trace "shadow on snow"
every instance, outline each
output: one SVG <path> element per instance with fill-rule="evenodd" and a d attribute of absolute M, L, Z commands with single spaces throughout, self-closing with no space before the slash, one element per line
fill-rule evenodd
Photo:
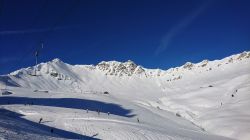
<path fill-rule="evenodd" d="M 56 128 L 55 128 L 41 124 L 40 124 L 24 119 L 21 114 L 4 109 L 0 109 L 0 126 L 3 128 L 11 130 L 11 131 L 16 133 L 10 135 L 10 136 L 6 136 L 7 140 L 8 138 L 14 138 L 15 140 L 15 134 L 24 137 L 25 135 L 24 131 L 25 132 L 29 134 L 35 134 L 41 138 L 43 138 L 47 136 L 50 137 L 58 138 L 75 139 L 82 139 L 93 140 L 97 140 L 97 138 L 86 136 L 72 132 L 67 131 Z M 53 129 L 53 133 L 50 133 L 51 129 Z"/>
<path fill-rule="evenodd" d="M 129 109 L 126 109 L 117 104 L 101 102 L 101 101 L 90 100 L 86 99 L 68 98 L 38 98 L 18 97 L 14 97 L 10 96 L 8 97 L 0 97 L 0 105 L 17 104 L 29 104 L 43 106 L 49 106 L 67 108 L 88 110 L 91 111 L 99 111 L 104 113 L 108 113 L 125 117 L 131 117 L 136 116 L 133 114 L 129 114 L 133 111 Z"/>

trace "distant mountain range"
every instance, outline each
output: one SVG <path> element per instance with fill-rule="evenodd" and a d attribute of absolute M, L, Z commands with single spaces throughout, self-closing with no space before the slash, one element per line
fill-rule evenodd
<path fill-rule="evenodd" d="M 175 68 L 171 68 L 167 70 L 155 69 L 148 69 L 136 64 L 133 61 L 129 60 L 127 62 L 109 61 L 103 61 L 96 65 L 71 65 L 63 62 L 57 58 L 51 61 L 45 63 L 41 63 L 36 66 L 21 69 L 11 73 L 8 75 L 4 75 L 0 76 L 1 84 L 7 84 L 7 86 L 17 86 L 33 88 L 38 89 L 43 89 L 58 90 L 67 88 L 75 90 L 79 93 L 79 89 L 83 90 L 89 87 L 86 86 L 93 86 L 89 83 L 96 83 L 103 82 L 99 86 L 106 82 L 115 78 L 116 80 L 121 79 L 123 82 L 126 78 L 128 82 L 133 79 L 143 80 L 145 79 L 155 81 L 159 80 L 163 82 L 162 84 L 170 82 L 174 82 L 182 79 L 193 73 L 197 73 L 195 77 L 199 77 L 215 71 L 226 71 L 228 67 L 240 64 L 250 60 L 250 52 L 245 51 L 239 54 L 233 55 L 220 60 L 208 61 L 210 60 L 203 60 L 202 62 L 194 64 L 195 63 L 188 62 L 181 66 Z"/>

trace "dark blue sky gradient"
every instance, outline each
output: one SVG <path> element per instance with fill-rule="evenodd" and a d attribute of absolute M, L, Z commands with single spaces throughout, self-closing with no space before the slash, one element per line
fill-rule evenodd
<path fill-rule="evenodd" d="M 94 0 L 0 0 L 0 74 L 5 74 L 20 68 L 34 65 L 34 50 L 39 47 L 40 42 L 44 42 L 44 47 L 41 51 L 40 62 L 48 61 L 54 58 L 59 58 L 64 61 L 71 64 L 96 64 L 101 61 L 115 60 L 120 61 L 132 60 L 141 65 L 147 68 L 158 68 L 165 69 L 181 65 L 187 61 L 198 62 L 204 59 L 219 59 L 237 53 L 250 50 L 250 2 L 246 0 L 215 0 L 211 1 L 193 0 L 114 0 L 112 1 Z"/>

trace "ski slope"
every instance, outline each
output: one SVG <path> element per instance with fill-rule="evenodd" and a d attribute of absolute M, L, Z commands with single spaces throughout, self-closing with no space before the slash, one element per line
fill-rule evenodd
<path fill-rule="evenodd" d="M 250 52 L 244 52 L 239 54 L 233 55 L 220 60 L 209 61 L 205 60 L 199 63 L 195 64 L 188 62 L 182 66 L 166 70 L 154 69 L 147 69 L 134 63 L 133 61 L 121 62 L 114 61 L 102 62 L 96 65 L 72 65 L 65 63 L 58 59 L 45 63 L 41 63 L 36 66 L 15 71 L 8 75 L 4 75 L 0 76 L 0 84 L 2 88 L 7 87 L 13 94 L 0 96 L 0 103 L 2 112 L 12 112 L 10 113 L 1 113 L 0 118 L 0 138 L 4 139 L 17 138 L 24 139 L 28 138 L 37 139 L 144 139 L 214 139 L 233 139 L 248 140 L 250 137 L 250 112 L 248 108 L 250 105 L 250 97 L 249 93 L 250 89 Z M 4 123 L 7 122 L 13 125 L 15 121 L 15 129 Z M 38 124 L 39 118 L 43 118 L 42 124 Z M 22 129 L 25 125 L 29 125 L 29 127 Z M 37 76 L 33 76 L 36 69 Z M 104 94 L 105 90 L 109 94 Z M 23 133 L 18 133 L 21 129 Z M 53 133 L 50 132 L 53 127 Z"/>
<path fill-rule="evenodd" d="M 41 93 L 34 93 L 27 89 L 22 90 L 13 88 L 12 91 L 15 91 L 16 96 L 12 96 L 1 98 L 2 107 L 7 110 L 24 115 L 20 118 L 24 120 L 28 120 L 33 123 L 37 123 L 42 116 L 43 120 L 40 125 L 47 125 L 49 128 L 43 128 L 43 126 L 38 126 L 39 135 L 34 137 L 29 130 L 27 133 L 22 132 L 18 134 L 14 134 L 16 138 L 24 139 L 26 138 L 37 139 L 71 138 L 76 139 L 109 139 L 113 140 L 120 139 L 177 139 L 181 140 L 186 139 L 227 139 L 219 136 L 212 135 L 195 126 L 188 121 L 176 116 L 172 113 L 154 108 L 150 108 L 138 105 L 128 101 L 121 100 L 111 96 L 94 94 L 86 94 L 72 93 L 68 94 L 64 93 L 54 93 L 52 92 L 47 94 Z M 54 130 L 54 134 L 59 136 L 58 137 L 46 133 L 50 133 L 50 128 L 56 128 L 62 130 L 75 133 L 73 136 L 68 136 L 60 135 L 60 130 Z M 93 105 L 88 106 L 88 114 L 85 108 L 85 100 L 93 100 L 88 103 Z M 105 109 L 106 106 L 110 108 L 115 108 L 118 113 Z M 128 109 L 134 110 L 127 114 L 123 114 L 122 112 Z M 12 134 L 11 135 L 1 136 L 7 139 L 11 138 Z M 83 99 L 82 103 L 78 103 L 75 99 Z M 68 101 L 59 101 L 63 98 L 71 99 Z M 95 109 L 100 109 L 100 113 L 99 116 Z M 20 127 L 23 127 L 24 122 L 20 122 Z M 112 105 L 104 105 L 105 103 L 112 103 Z M 42 138 L 43 134 L 47 137 Z M 96 103 L 95 101 L 100 101 L 100 103 Z M 137 122 L 137 118 L 139 118 L 139 123 Z M 110 111 L 110 115 L 106 112 Z M 78 105 L 71 105 L 75 103 Z M 123 107 L 116 107 L 121 105 Z M 6 128 L 11 130 L 11 128 Z"/>

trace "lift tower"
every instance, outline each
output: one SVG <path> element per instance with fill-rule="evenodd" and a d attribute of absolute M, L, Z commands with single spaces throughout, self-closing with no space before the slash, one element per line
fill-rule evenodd
<path fill-rule="evenodd" d="M 34 76 L 37 76 L 36 71 L 37 71 L 38 57 L 40 53 L 40 50 L 43 49 L 43 43 L 41 43 L 41 47 L 36 50 L 35 53 L 35 63 L 36 61 L 35 66 Z"/>

